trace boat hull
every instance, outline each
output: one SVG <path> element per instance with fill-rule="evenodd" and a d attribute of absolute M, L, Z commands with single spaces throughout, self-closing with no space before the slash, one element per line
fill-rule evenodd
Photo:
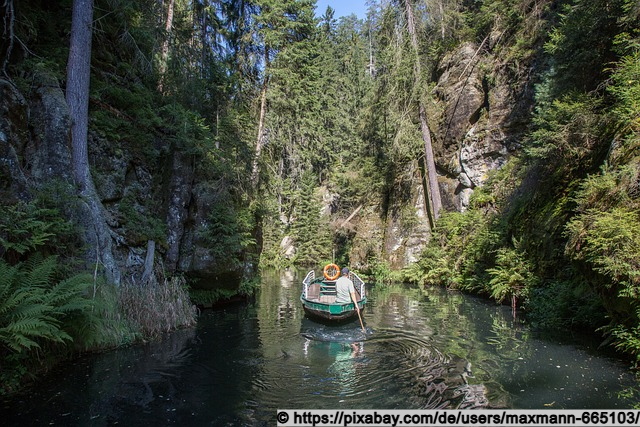
<path fill-rule="evenodd" d="M 308 316 L 333 322 L 339 322 L 349 320 L 357 316 L 357 311 L 356 311 L 353 303 L 347 303 L 343 304 L 335 303 L 325 303 L 307 300 L 303 297 L 301 297 L 302 304 L 305 312 Z M 363 310 L 366 303 L 366 298 L 358 301 L 358 305 L 361 311 Z"/>

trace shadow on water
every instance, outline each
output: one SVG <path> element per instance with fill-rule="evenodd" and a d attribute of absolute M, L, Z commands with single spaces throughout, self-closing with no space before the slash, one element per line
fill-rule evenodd
<path fill-rule="evenodd" d="M 49 377 L 37 384 L 10 404 L 5 403 L 2 408 L 3 418 L 8 425 L 110 425 L 125 419 L 133 423 L 149 415 L 149 408 L 164 406 L 167 411 L 175 411 L 176 401 L 181 392 L 180 378 L 175 374 L 192 362 L 191 345 L 196 337 L 194 328 L 169 334 L 160 341 L 97 355 L 83 357 L 53 371 Z"/>
<path fill-rule="evenodd" d="M 399 286 L 370 286 L 364 315 L 365 331 L 361 330 L 358 320 L 336 326 L 318 323 L 306 317 L 299 300 L 302 276 L 294 271 L 264 272 L 261 289 L 251 302 L 202 312 L 197 327 L 168 335 L 159 341 L 81 358 L 58 368 L 23 395 L 4 401 L 0 407 L 5 425 L 42 425 L 53 424 L 98 426 L 119 424 L 196 425 L 274 425 L 276 409 L 421 409 L 444 408 L 507 408 L 532 409 L 628 408 L 632 404 L 617 398 L 617 394 L 634 381 L 625 364 L 576 343 L 544 339 L 531 332 L 523 323 L 513 322 L 509 308 L 440 289 L 421 289 Z"/>

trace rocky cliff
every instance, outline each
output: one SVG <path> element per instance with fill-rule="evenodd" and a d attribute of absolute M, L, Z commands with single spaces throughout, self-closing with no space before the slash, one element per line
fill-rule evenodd
<path fill-rule="evenodd" d="M 472 189 L 483 185 L 491 171 L 500 168 L 519 147 L 519 141 L 525 131 L 531 112 L 533 92 L 529 76 L 519 76 L 491 52 L 490 46 L 477 46 L 466 42 L 454 52 L 444 57 L 437 69 L 439 77 L 433 93 L 438 103 L 442 105 L 444 113 L 435 132 L 438 166 L 441 172 L 441 190 L 449 208 L 462 211 L 467 207 Z"/>
<path fill-rule="evenodd" d="M 436 68 L 436 85 L 432 92 L 432 102 L 429 117 L 444 209 L 448 211 L 465 211 L 474 189 L 483 185 L 491 172 L 505 164 L 510 156 L 516 153 L 530 117 L 533 100 L 532 73 L 520 75 L 511 67 L 501 61 L 498 54 L 492 53 L 492 41 L 489 37 L 482 46 L 467 42 L 443 58 Z M 351 256 L 352 264 L 365 266 L 372 254 L 386 260 L 393 269 L 401 268 L 416 260 L 429 238 L 431 228 L 426 208 L 423 173 L 417 160 L 394 174 L 394 181 L 390 187 L 388 209 L 373 208 L 361 216 Z M 377 238 L 381 242 L 378 246 L 372 244 Z"/>
<path fill-rule="evenodd" d="M 96 189 L 102 203 L 109 232 L 112 238 L 115 261 L 124 279 L 134 281 L 141 280 L 149 240 L 154 240 L 159 256 L 155 258 L 168 272 L 183 272 L 193 277 L 208 279 L 231 273 L 225 264 L 213 258 L 198 232 L 207 223 L 207 205 L 216 203 L 215 192 L 198 180 L 194 159 L 162 141 L 162 135 L 155 135 L 157 153 L 153 156 L 145 156 L 127 141 L 99 133 L 92 129 L 89 136 L 89 158 Z M 27 94 L 22 92 L 11 82 L 0 78 L 0 195 L 4 201 L 28 200 L 47 184 L 55 180 L 71 185 L 70 118 L 63 91 L 55 78 L 43 73 L 33 77 L 33 83 Z M 95 255 L 87 254 L 87 263 L 95 259 Z M 93 108 L 99 109 L 105 106 L 91 104 Z"/>

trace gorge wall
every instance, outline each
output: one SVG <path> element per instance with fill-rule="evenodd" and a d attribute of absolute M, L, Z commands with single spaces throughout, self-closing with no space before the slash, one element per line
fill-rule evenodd
<path fill-rule="evenodd" d="M 195 278 L 210 280 L 222 275 L 237 274 L 215 259 L 198 231 L 207 225 L 208 206 L 217 202 L 215 188 L 205 185 L 199 180 L 194 159 L 164 141 L 160 134 L 154 136 L 156 152 L 153 156 L 145 155 L 128 141 L 96 133 L 94 129 L 89 135 L 89 162 L 114 246 L 114 257 L 124 280 L 137 281 L 141 279 L 149 240 L 155 241 L 157 253 L 156 259 L 167 272 L 183 272 Z M 64 93 L 56 79 L 45 73 L 34 75 L 32 85 L 27 94 L 22 92 L 11 82 L 0 78 L 0 196 L 4 201 L 30 200 L 35 193 L 56 182 L 71 187 L 70 116 Z M 86 254 L 87 265 L 95 264 L 95 254 Z M 92 104 L 92 108 L 100 109 L 105 107 Z M 71 212 L 71 220 L 79 212 Z"/>
<path fill-rule="evenodd" d="M 501 168 L 516 151 L 530 119 L 533 97 L 532 72 L 522 73 L 500 59 L 500 55 L 492 51 L 494 41 L 489 37 L 481 46 L 466 42 L 451 53 L 444 56 L 436 68 L 437 82 L 431 94 L 432 99 L 429 114 L 441 195 L 445 211 L 463 211 L 467 208 L 474 189 L 483 185 L 492 171 Z M 376 254 L 387 261 L 392 269 L 399 269 L 416 260 L 430 236 L 431 227 L 427 213 L 423 172 L 419 166 L 422 161 L 414 160 L 403 169 L 395 172 L 386 214 L 381 206 L 370 207 L 369 211 L 361 216 L 351 256 L 352 265 L 364 267 L 371 255 Z M 372 241 L 379 237 L 379 244 L 372 247 Z M 385 230 L 375 233 L 371 230 Z"/>

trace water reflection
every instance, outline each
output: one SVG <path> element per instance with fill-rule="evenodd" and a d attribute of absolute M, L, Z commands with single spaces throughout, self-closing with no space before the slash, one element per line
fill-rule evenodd
<path fill-rule="evenodd" d="M 629 408 L 633 402 L 621 401 L 616 394 L 634 381 L 625 364 L 603 356 L 584 343 L 543 339 L 512 319 L 509 308 L 441 289 L 422 289 L 399 286 L 374 286 L 368 289 L 369 302 L 363 314 L 366 330 L 362 332 L 358 320 L 338 326 L 321 324 L 305 317 L 299 298 L 302 274 L 287 272 L 265 272 L 260 291 L 251 303 L 202 312 L 197 328 L 173 333 L 161 341 L 84 358 L 64 366 L 22 396 L 3 403 L 1 409 L 7 425 L 38 425 L 55 424 L 76 425 L 146 424 L 215 425 L 274 425 L 276 408 L 323 409 L 525 408 Z"/>
<path fill-rule="evenodd" d="M 163 340 L 130 348 L 125 351 L 110 352 L 96 357 L 84 357 L 52 373 L 50 382 L 44 382 L 31 389 L 28 394 L 12 402 L 5 418 L 8 424 L 33 425 L 59 424 L 72 425 L 109 425 L 124 418 L 132 420 L 139 418 L 136 414 L 149 414 L 161 408 L 170 413 L 176 411 L 181 401 L 176 397 L 181 394 L 179 376 L 175 373 L 192 362 L 190 345 L 196 337 L 194 328 L 176 332 L 166 336 Z"/>

